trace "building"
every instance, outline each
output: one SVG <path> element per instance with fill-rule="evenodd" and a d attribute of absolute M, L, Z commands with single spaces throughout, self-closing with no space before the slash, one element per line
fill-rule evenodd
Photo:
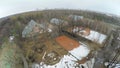
<path fill-rule="evenodd" d="M 52 24 L 58 25 L 64 23 L 64 20 L 59 19 L 55 18 L 52 18 L 50 21 L 51 25 Z"/>
<path fill-rule="evenodd" d="M 31 20 L 28 24 L 28 26 L 27 24 L 22 32 L 22 37 L 31 37 L 36 35 L 39 34 L 47 32 L 51 32 L 53 31 L 49 28 L 48 27 L 47 23 L 39 23 L 41 24 L 38 23 L 33 20 Z"/>
<path fill-rule="evenodd" d="M 89 28 L 79 27 L 73 27 L 75 28 L 71 31 L 74 33 L 77 33 L 82 35 L 87 36 L 90 34 L 90 29 Z"/>
<path fill-rule="evenodd" d="M 80 20 L 84 18 L 83 16 L 75 15 L 69 15 L 68 18 L 73 19 L 75 21 L 76 21 Z"/>

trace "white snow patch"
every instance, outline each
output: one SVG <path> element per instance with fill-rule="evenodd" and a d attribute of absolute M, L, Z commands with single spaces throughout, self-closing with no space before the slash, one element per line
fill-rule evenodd
<path fill-rule="evenodd" d="M 104 42 L 107 37 L 107 36 L 103 34 L 93 30 L 90 30 L 90 34 L 87 36 L 83 35 L 80 33 L 78 34 L 81 36 L 87 39 L 98 43 L 101 44 Z M 74 33 L 78 31 L 78 29 L 78 28 L 74 29 L 73 30 Z M 82 30 L 78 32 L 84 32 L 84 30 Z"/>
<path fill-rule="evenodd" d="M 94 58 L 90 59 L 90 60 L 83 64 L 79 64 L 74 61 L 71 60 L 72 57 L 66 55 L 66 56 L 63 57 L 60 61 L 60 62 L 54 65 L 48 65 L 44 64 L 44 62 L 39 63 L 41 64 L 34 64 L 32 68 L 78 68 L 75 66 L 79 66 L 81 68 L 83 68 L 81 66 L 83 66 L 85 68 L 93 68 L 95 60 Z"/>
<path fill-rule="evenodd" d="M 85 46 L 84 45 L 80 45 L 79 47 L 72 49 L 74 50 L 69 51 L 69 53 L 70 53 L 78 59 L 80 60 L 84 57 L 85 57 L 89 54 L 90 50 Z"/>
<path fill-rule="evenodd" d="M 87 32 L 83 29 L 78 27 L 75 28 L 71 31 L 74 33 L 79 33 L 77 34 L 85 38 L 98 43 L 101 44 L 104 42 L 107 37 L 106 35 L 93 30 L 90 30 L 90 34 L 87 36 L 80 33 L 83 32 Z"/>
<path fill-rule="evenodd" d="M 110 64 L 110 62 L 106 62 L 104 64 L 107 67 L 108 66 L 108 68 L 113 68 L 114 67 L 114 68 L 120 68 L 120 64 L 115 64 L 114 63 L 112 65 L 109 65 Z M 109 65 L 109 66 L 108 65 Z"/>
<path fill-rule="evenodd" d="M 98 42 L 98 43 L 102 44 L 105 40 L 107 37 L 107 36 L 98 32 L 91 30 L 90 33 L 91 34 L 87 36 L 83 36 L 86 38 L 92 41 Z"/>
<path fill-rule="evenodd" d="M 48 32 L 52 32 L 52 29 L 48 28 Z"/>
<path fill-rule="evenodd" d="M 15 37 L 14 36 L 10 36 L 9 39 L 10 42 L 14 40 Z"/>
<path fill-rule="evenodd" d="M 34 68 L 36 67 L 36 68 L 75 68 L 75 66 L 81 66 L 82 65 L 77 63 L 76 61 L 78 60 L 75 57 L 76 57 L 81 60 L 83 57 L 86 57 L 89 53 L 90 50 L 86 46 L 83 45 L 80 45 L 78 48 L 74 48 L 73 50 L 69 51 L 69 54 L 63 56 L 63 58 L 60 61 L 60 62 L 54 65 L 46 65 L 46 64 L 44 64 L 44 62 L 42 62 L 39 64 L 39 67 L 38 67 L 37 63 L 36 66 L 33 67 Z M 92 66 L 92 64 L 94 64 L 95 63 L 88 62 L 84 64 L 82 64 L 85 68 L 89 68 L 87 66 L 88 63 L 90 63 L 90 66 Z M 89 67 L 92 68 L 92 67 Z M 73 56 L 73 55 L 75 55 Z M 74 56 L 76 56 L 74 57 Z M 72 55 L 71 55 L 72 54 Z M 91 61 L 91 60 L 90 60 Z"/>

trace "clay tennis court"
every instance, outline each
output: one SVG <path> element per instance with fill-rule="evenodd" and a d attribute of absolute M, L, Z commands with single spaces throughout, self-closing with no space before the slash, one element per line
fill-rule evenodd
<path fill-rule="evenodd" d="M 80 44 L 80 43 L 64 35 L 62 36 L 60 36 L 56 38 L 57 43 L 61 45 L 62 47 L 68 51 L 73 50 L 71 49 L 77 48 Z"/>

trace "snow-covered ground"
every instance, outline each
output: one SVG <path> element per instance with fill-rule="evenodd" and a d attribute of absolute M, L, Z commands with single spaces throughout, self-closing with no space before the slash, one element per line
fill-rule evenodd
<path fill-rule="evenodd" d="M 86 45 L 79 43 L 82 44 L 78 47 L 73 49 L 74 50 L 69 51 L 69 53 L 70 53 L 78 59 L 80 60 L 84 57 L 86 57 L 89 53 L 90 51 Z"/>
<path fill-rule="evenodd" d="M 90 33 L 91 34 L 87 36 L 81 35 L 84 37 L 92 41 L 102 44 L 105 40 L 107 37 L 107 36 L 98 32 L 91 30 Z"/>
<path fill-rule="evenodd" d="M 77 68 L 79 67 L 82 68 L 81 66 L 84 66 L 85 68 L 93 68 L 94 61 L 95 61 L 94 58 L 86 62 L 85 64 L 78 64 L 76 61 L 77 61 L 77 59 L 80 59 L 81 60 L 83 57 L 86 57 L 88 55 L 90 50 L 85 46 L 84 45 L 80 45 L 78 48 L 74 48 L 73 50 L 69 51 L 69 54 L 63 56 L 63 58 L 60 61 L 60 62 L 54 65 L 46 65 L 46 64 L 44 64 L 44 62 L 41 62 L 40 64 L 34 64 L 32 68 Z M 77 57 L 75 58 L 75 57 Z M 76 59 L 76 58 L 78 58 Z M 72 55 L 71 54 L 72 54 Z"/>
<path fill-rule="evenodd" d="M 108 65 L 109 65 L 109 62 L 105 62 L 105 66 L 107 67 L 108 66 L 108 67 L 109 68 L 120 68 L 120 64 L 114 64 L 113 62 L 113 64 L 109 66 Z"/>
<path fill-rule="evenodd" d="M 102 44 L 105 40 L 107 37 L 106 35 L 93 30 L 90 30 L 90 34 L 88 35 L 81 34 L 81 32 L 87 32 L 85 30 L 78 27 L 75 28 L 71 31 L 75 33 L 77 32 L 77 34 L 85 38 L 94 42 L 96 42 L 100 44 Z"/>

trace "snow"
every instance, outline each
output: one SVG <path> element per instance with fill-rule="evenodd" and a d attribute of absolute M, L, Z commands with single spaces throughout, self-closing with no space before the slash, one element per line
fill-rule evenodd
<path fill-rule="evenodd" d="M 63 23 L 64 22 L 66 21 L 56 18 L 52 18 L 50 21 L 50 23 L 58 25 Z"/>
<path fill-rule="evenodd" d="M 116 68 L 120 68 L 120 64 L 116 64 L 115 67 Z"/>
<path fill-rule="evenodd" d="M 93 58 L 91 59 L 84 64 L 80 64 L 80 66 L 83 65 L 84 67 L 85 68 L 93 68 L 95 61 L 95 59 Z M 81 66 L 81 68 L 82 68 L 82 67 Z"/>
<path fill-rule="evenodd" d="M 78 36 L 79 35 L 89 40 L 102 44 L 105 40 L 107 37 L 107 36 L 103 34 L 93 30 L 90 30 L 90 34 L 88 36 L 81 34 L 81 32 L 87 32 L 83 29 L 84 30 L 79 29 L 79 27 L 77 27 L 75 28 L 71 31 L 75 33 L 78 32 Z M 80 33 L 79 33 L 79 32 L 80 32 Z"/>
<path fill-rule="evenodd" d="M 71 31 L 74 33 L 79 33 L 77 34 L 87 39 L 98 43 L 101 44 L 104 42 L 107 37 L 106 35 L 93 30 L 90 30 L 90 34 L 88 35 L 84 35 L 80 33 L 83 32 L 87 32 L 85 30 L 78 27 L 75 28 Z"/>
<path fill-rule="evenodd" d="M 118 40 L 120 40 L 120 37 L 117 37 Z"/>
<path fill-rule="evenodd" d="M 11 42 L 13 41 L 15 37 L 14 36 L 10 36 L 9 39 L 10 43 Z"/>
<path fill-rule="evenodd" d="M 76 58 L 80 60 L 84 57 L 86 57 L 89 53 L 90 50 L 84 45 L 80 45 L 79 47 L 72 49 L 74 50 L 69 51 L 69 53 L 70 53 L 76 57 Z M 79 53 L 79 54 L 78 55 L 78 53 Z"/>
<path fill-rule="evenodd" d="M 79 29 L 77 26 L 74 30 L 73 28 L 73 31 L 74 33 L 80 30 Z"/>
<path fill-rule="evenodd" d="M 83 64 L 79 64 L 74 61 L 73 61 L 69 58 L 73 58 L 69 56 L 64 56 L 59 63 L 56 64 L 51 66 L 49 65 L 44 64 L 44 62 L 42 62 L 39 64 L 34 64 L 32 68 L 78 68 L 75 66 L 79 66 L 81 68 L 83 68 L 81 66 L 83 66 L 85 68 L 93 68 L 95 60 L 94 58 L 90 59 L 90 60 Z"/>
<path fill-rule="evenodd" d="M 113 62 L 113 64 L 109 66 L 108 66 L 110 64 L 109 62 L 106 62 L 104 63 L 107 68 L 107 65 L 108 67 L 109 68 L 114 68 L 112 67 L 116 68 L 120 68 L 120 64 L 114 64 Z"/>
<path fill-rule="evenodd" d="M 69 15 L 70 16 L 67 16 L 71 18 L 75 21 L 85 18 L 83 16 L 75 15 Z"/>
<path fill-rule="evenodd" d="M 41 64 L 34 64 L 33 68 L 75 68 L 77 66 L 81 66 L 82 65 L 86 68 L 88 68 L 87 64 L 91 64 L 89 65 L 92 66 L 92 64 L 95 64 L 91 62 L 91 59 L 90 61 L 85 63 L 86 64 L 78 64 L 76 61 L 78 60 L 74 57 L 76 57 L 81 60 L 82 58 L 87 56 L 88 55 L 90 50 L 84 45 L 80 45 L 79 47 L 72 49 L 74 50 L 69 51 L 69 53 L 68 54 L 63 56 L 63 57 L 60 61 L 60 62 L 54 65 L 48 65 L 44 64 L 44 62 L 39 63 Z M 91 66 L 90 68 L 92 68 Z M 72 55 L 71 56 L 71 54 L 72 54 Z M 74 55 L 74 56 L 73 57 L 73 55 Z M 38 67 L 38 65 L 39 65 L 39 66 Z"/>
<path fill-rule="evenodd" d="M 48 28 L 48 32 L 52 32 L 52 29 Z"/>
<path fill-rule="evenodd" d="M 81 36 L 89 40 L 102 44 L 105 40 L 107 37 L 107 36 L 103 34 L 93 30 L 91 30 L 89 35 L 87 36 L 83 35 L 80 33 L 78 34 Z M 78 28 L 74 29 L 73 30 L 74 33 L 78 31 L 78 30 Z M 86 31 L 82 30 L 80 31 L 78 32 L 84 32 Z"/>
<path fill-rule="evenodd" d="M 102 44 L 107 37 L 107 36 L 98 32 L 91 30 L 90 33 L 90 35 L 86 36 L 81 35 L 84 37 L 92 41 L 94 41 L 98 43 Z"/>

